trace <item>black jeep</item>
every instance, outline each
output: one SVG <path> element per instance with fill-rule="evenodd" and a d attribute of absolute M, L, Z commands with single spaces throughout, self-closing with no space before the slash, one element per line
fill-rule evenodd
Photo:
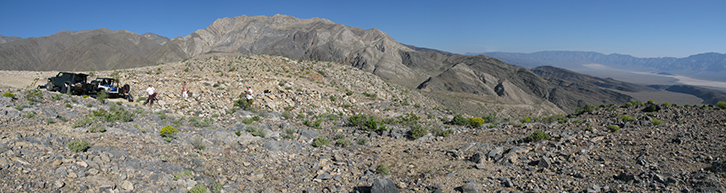
<path fill-rule="evenodd" d="M 58 91 L 64 93 L 71 92 L 71 94 L 86 94 L 91 85 L 86 82 L 88 75 L 81 73 L 60 72 L 54 77 L 48 78 L 48 82 L 45 86 L 46 89 L 50 91 Z"/>

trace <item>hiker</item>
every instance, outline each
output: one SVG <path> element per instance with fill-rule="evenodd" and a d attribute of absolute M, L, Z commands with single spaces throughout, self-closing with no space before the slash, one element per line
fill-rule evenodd
<path fill-rule="evenodd" d="M 157 94 L 154 87 L 150 84 L 148 88 L 146 90 L 147 94 L 149 95 L 147 99 L 143 104 L 144 105 L 149 104 L 149 106 L 153 105 L 153 101 L 154 101 Z"/>
<path fill-rule="evenodd" d="M 250 86 L 247 86 L 247 90 L 245 92 L 245 97 L 247 101 L 248 106 L 251 107 L 253 100 L 253 94 L 252 94 L 253 92 Z"/>
<path fill-rule="evenodd" d="M 185 99 L 186 98 L 188 97 L 188 93 L 189 89 L 186 82 L 183 82 L 182 95 Z"/>

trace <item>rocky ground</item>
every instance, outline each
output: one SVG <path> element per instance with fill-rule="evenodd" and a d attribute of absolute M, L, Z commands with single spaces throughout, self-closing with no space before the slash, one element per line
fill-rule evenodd
<path fill-rule="evenodd" d="M 114 76 L 131 84 L 137 99 L 147 84 L 154 84 L 162 93 L 159 103 L 149 107 L 119 99 L 99 100 L 92 97 L 72 96 L 40 90 L 18 83 L 4 88 L 0 103 L 0 192 L 185 192 L 205 189 L 210 192 L 393 192 L 624 192 L 725 192 L 726 176 L 726 111 L 707 107 L 689 107 L 669 106 L 654 112 L 643 112 L 644 107 L 605 107 L 576 116 L 539 118 L 523 123 L 518 118 L 501 115 L 497 120 L 475 127 L 449 124 L 453 113 L 414 91 L 387 84 L 374 76 L 352 68 L 325 62 L 295 61 L 280 57 L 259 55 L 243 56 L 215 55 L 173 64 L 108 72 L 93 72 L 101 76 Z M 232 106 L 244 86 L 250 85 L 258 94 L 253 109 L 245 110 Z M 373 131 L 348 123 L 359 114 L 372 115 L 387 128 Z M 194 97 L 185 99 L 177 94 L 183 80 L 190 83 Z M 538 141 L 527 139 L 536 131 L 543 131 L 551 138 Z M 166 138 L 159 133 L 168 125 L 179 132 Z M 82 151 L 68 145 L 77 141 L 86 141 L 89 147 Z M 412 129 L 428 129 L 428 134 L 414 139 Z M 330 139 L 330 144 L 319 146 L 317 139 Z"/>

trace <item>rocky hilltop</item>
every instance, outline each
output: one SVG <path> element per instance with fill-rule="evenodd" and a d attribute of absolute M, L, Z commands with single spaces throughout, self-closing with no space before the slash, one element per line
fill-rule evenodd
<path fill-rule="evenodd" d="M 726 181 L 725 151 L 726 139 L 726 106 L 684 106 L 631 102 L 623 105 L 607 104 L 583 108 L 579 114 L 551 116 L 526 116 L 506 113 L 511 105 L 492 106 L 498 113 L 479 115 L 456 114 L 422 91 L 390 83 L 364 70 L 331 62 L 296 60 L 278 56 L 227 54 L 202 55 L 183 61 L 138 68 L 96 72 L 96 76 L 120 78 L 122 82 L 132 84 L 135 101 L 74 96 L 33 89 L 38 82 L 3 90 L 0 99 L 0 183 L 1 192 L 361 192 L 711 192 L 724 192 Z M 160 93 L 160 100 L 151 107 L 141 105 L 142 89 L 152 83 Z M 235 106 L 242 88 L 252 86 L 256 96 L 250 109 Z M 183 81 L 190 83 L 192 96 L 184 99 L 179 94 Z M 37 72 L 13 72 L 14 76 L 28 76 Z"/>

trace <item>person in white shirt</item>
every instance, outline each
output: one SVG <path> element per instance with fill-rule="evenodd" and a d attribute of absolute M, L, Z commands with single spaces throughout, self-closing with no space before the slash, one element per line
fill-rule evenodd
<path fill-rule="evenodd" d="M 153 105 L 153 101 L 154 101 L 157 94 L 154 87 L 150 84 L 146 91 L 148 95 L 148 96 L 147 100 L 142 104 L 146 105 L 148 103 L 150 106 Z"/>
<path fill-rule="evenodd" d="M 188 93 L 189 89 L 186 82 L 184 82 L 183 85 L 182 91 L 182 95 L 185 99 L 186 98 L 188 97 Z"/>
<path fill-rule="evenodd" d="M 250 86 L 248 86 L 246 91 L 244 92 L 246 93 L 245 97 L 247 101 L 248 107 L 251 107 L 253 100 L 253 92 Z"/>

